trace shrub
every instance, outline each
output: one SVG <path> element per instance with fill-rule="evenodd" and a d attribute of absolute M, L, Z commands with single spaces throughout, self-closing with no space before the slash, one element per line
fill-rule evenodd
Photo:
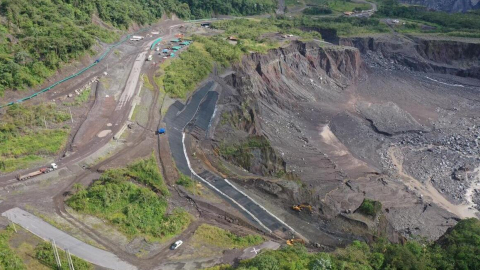
<path fill-rule="evenodd" d="M 357 211 L 365 215 L 370 216 L 374 216 L 380 211 L 382 206 L 380 202 L 372 200 L 365 198 L 360 206 Z"/>

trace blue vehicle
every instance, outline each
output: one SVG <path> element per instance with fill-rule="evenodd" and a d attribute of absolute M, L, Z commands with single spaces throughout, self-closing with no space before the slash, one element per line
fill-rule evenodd
<path fill-rule="evenodd" d="M 100 59 L 97 59 L 97 61 L 96 59 L 94 63 L 99 63 L 100 61 Z"/>
<path fill-rule="evenodd" d="M 164 134 L 166 132 L 165 128 L 161 128 L 159 129 L 158 129 L 156 133 L 159 134 Z"/>

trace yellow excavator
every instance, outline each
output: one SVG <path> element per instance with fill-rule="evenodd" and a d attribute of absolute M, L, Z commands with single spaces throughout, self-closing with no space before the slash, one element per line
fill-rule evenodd
<path fill-rule="evenodd" d="M 293 246 L 298 243 L 299 244 L 305 245 L 305 241 L 303 239 L 299 238 L 292 238 L 294 239 L 290 239 L 286 241 L 286 244 L 290 246 Z"/>
<path fill-rule="evenodd" d="M 298 212 L 300 212 L 304 209 L 310 210 L 309 211 L 310 215 L 311 214 L 313 213 L 313 209 L 311 205 L 304 203 L 302 204 L 294 205 L 293 204 L 292 209 Z"/>

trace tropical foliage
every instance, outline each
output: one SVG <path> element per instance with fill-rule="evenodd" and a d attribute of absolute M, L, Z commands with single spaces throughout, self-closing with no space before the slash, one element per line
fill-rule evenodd
<path fill-rule="evenodd" d="M 8 89 L 21 89 L 38 86 L 48 77 L 52 76 L 59 67 L 88 53 L 93 53 L 91 49 L 97 39 L 107 42 L 112 42 L 118 38 L 118 31 L 113 31 L 114 27 L 121 30 L 125 30 L 134 22 L 142 25 L 154 22 L 165 14 L 174 13 L 183 19 L 210 17 L 213 13 L 243 15 L 253 15 L 273 11 L 276 5 L 275 0 L 219 1 L 165 0 L 161 1 L 149 0 L 130 0 L 126 1 L 108 0 L 37 0 L 33 1 L 23 0 L 5 0 L 0 3 L 0 15 L 4 19 L 0 27 L 0 97 Z M 108 30 L 92 22 L 92 16 L 98 16 L 106 25 L 110 25 Z"/>
<path fill-rule="evenodd" d="M 425 243 L 412 240 L 404 244 L 392 244 L 382 239 L 370 246 L 363 242 L 355 241 L 347 247 L 339 249 L 332 253 L 309 253 L 303 246 L 286 247 L 276 251 L 265 251 L 253 259 L 242 261 L 237 267 L 221 266 L 211 269 L 234 270 L 302 270 L 306 269 L 317 270 L 350 270 L 361 269 L 365 270 L 390 269 L 402 269 L 421 270 L 434 269 L 451 270 L 456 269 L 469 270 L 480 269 L 480 221 L 473 218 L 460 221 L 453 229 L 448 231 L 437 243 Z"/>

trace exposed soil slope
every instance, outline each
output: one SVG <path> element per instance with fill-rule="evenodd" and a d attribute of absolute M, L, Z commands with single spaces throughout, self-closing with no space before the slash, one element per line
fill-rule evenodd
<path fill-rule="evenodd" d="M 359 220 L 358 214 L 348 214 L 358 208 L 365 197 L 381 201 L 384 215 L 394 228 L 405 235 L 418 234 L 434 239 L 439 236 L 460 217 L 475 216 L 475 211 L 471 209 L 474 191 L 467 193 L 477 174 L 474 169 L 480 166 L 478 150 L 474 146 L 479 135 L 480 120 L 475 115 L 480 109 L 478 96 L 480 81 L 473 79 L 479 72 L 480 45 L 476 43 L 390 36 L 385 37 L 344 39 L 340 43 L 356 46 L 320 46 L 314 43 L 295 42 L 286 47 L 270 51 L 266 54 L 252 54 L 243 58 L 241 63 L 233 67 L 234 73 L 225 79 L 235 88 L 221 97 L 214 135 L 216 141 L 227 145 L 249 140 L 253 135 L 266 137 L 275 151 L 262 160 L 254 151 L 249 151 L 257 165 L 270 166 L 274 162 L 278 167 L 263 174 L 266 170 L 249 171 L 258 175 L 256 181 L 243 183 L 255 186 L 258 193 L 288 210 L 293 203 L 308 202 L 314 206 L 316 220 L 322 229 L 342 231 L 365 234 L 357 230 L 359 222 L 374 230 L 389 230 L 381 225 L 380 219 L 369 222 Z M 465 175 L 461 181 L 454 178 L 458 170 Z M 277 178 L 301 180 L 273 180 L 272 176 Z M 471 204 L 458 206 L 458 202 Z"/>

